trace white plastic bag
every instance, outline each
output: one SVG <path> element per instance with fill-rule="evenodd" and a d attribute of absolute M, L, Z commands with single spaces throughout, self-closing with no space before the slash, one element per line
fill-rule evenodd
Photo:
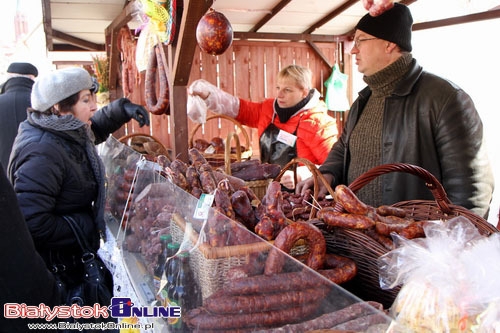
<path fill-rule="evenodd" d="M 187 101 L 187 115 L 193 122 L 203 124 L 206 122 L 207 111 L 207 107 L 204 101 L 200 96 L 188 94 Z"/>
<path fill-rule="evenodd" d="M 398 285 L 402 287 L 390 310 L 395 322 L 409 331 L 422 332 L 470 332 L 481 324 L 483 329 L 475 332 L 496 332 L 492 330 L 484 330 L 485 322 L 479 323 L 482 314 L 487 311 L 488 305 L 500 300 L 500 236 L 496 234 L 486 237 L 481 235 L 475 225 L 466 218 L 461 216 L 447 220 L 428 224 L 423 228 L 427 237 L 411 240 L 392 234 L 397 248 L 379 258 L 380 283 L 382 288 L 392 288 Z M 500 322 L 500 318 L 493 318 L 490 311 L 487 323 L 490 327 Z"/>

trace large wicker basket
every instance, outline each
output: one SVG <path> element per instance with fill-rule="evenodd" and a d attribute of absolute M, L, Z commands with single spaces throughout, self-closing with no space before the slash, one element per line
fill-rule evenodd
<path fill-rule="evenodd" d="M 205 299 L 222 288 L 227 281 L 227 273 L 230 268 L 240 266 L 248 263 L 250 259 L 250 254 L 267 252 L 273 244 L 265 241 L 258 241 L 254 243 L 221 247 L 213 247 L 206 243 L 201 243 L 191 251 L 191 257 L 192 259 L 190 263 L 202 292 L 202 298 Z M 174 241 L 178 242 L 187 241 L 192 248 L 199 240 L 199 234 L 193 230 L 188 237 L 188 239 L 185 239 L 186 222 L 179 214 L 173 214 L 170 226 L 170 231 Z"/>
<path fill-rule="evenodd" d="M 232 118 L 224 115 L 213 115 L 206 118 L 206 123 L 211 122 L 223 121 L 228 122 L 234 127 L 227 132 L 227 139 L 225 143 L 225 149 L 224 153 L 211 153 L 201 152 L 209 163 L 214 167 L 224 167 L 227 153 L 230 162 L 239 161 L 251 158 L 252 154 L 252 149 L 250 139 L 246 130 L 239 122 Z M 195 139 L 204 136 L 199 132 L 203 124 L 197 124 L 191 132 L 188 144 L 189 148 L 193 148 Z M 235 152 L 232 152 L 231 145 L 228 145 L 228 140 L 230 143 L 233 136 L 237 137 L 239 141 L 236 141 Z M 240 133 L 244 139 L 244 150 L 241 150 L 239 135 Z"/>
<path fill-rule="evenodd" d="M 378 258 L 389 251 L 372 238 L 360 231 L 350 229 L 329 227 L 325 225 L 319 225 L 324 231 L 328 252 L 340 254 L 355 260 L 358 266 L 358 273 L 352 284 L 346 288 L 362 298 L 380 302 L 386 307 L 390 306 L 399 292 L 399 288 L 384 290 L 380 288 L 379 279 Z M 408 216 L 418 221 L 423 220 L 446 220 L 458 216 L 463 216 L 469 219 L 478 229 L 481 234 L 488 236 L 499 230 L 481 217 L 462 207 L 452 204 L 448 198 L 442 185 L 432 174 L 420 167 L 409 164 L 386 164 L 371 169 L 359 177 L 348 186 L 356 192 L 376 177 L 391 172 L 403 172 L 412 174 L 422 179 L 433 195 L 436 200 L 415 200 L 400 202 L 393 205 L 404 209 Z M 343 211 L 342 206 L 338 202 L 335 206 L 336 211 Z"/>

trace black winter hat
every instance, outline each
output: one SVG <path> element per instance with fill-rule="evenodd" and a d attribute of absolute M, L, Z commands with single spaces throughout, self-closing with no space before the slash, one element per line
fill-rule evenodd
<path fill-rule="evenodd" d="M 37 68 L 33 65 L 29 63 L 21 62 L 14 62 L 9 65 L 9 66 L 7 70 L 7 73 L 12 73 L 26 75 L 32 75 L 36 77 L 38 76 L 38 72 Z"/>
<path fill-rule="evenodd" d="M 412 50 L 411 39 L 411 34 L 413 19 L 410 11 L 407 6 L 398 3 L 394 3 L 394 6 L 390 9 L 375 17 L 370 15 L 369 13 L 362 17 L 355 28 L 381 39 L 395 43 L 402 49 L 409 52 Z"/>

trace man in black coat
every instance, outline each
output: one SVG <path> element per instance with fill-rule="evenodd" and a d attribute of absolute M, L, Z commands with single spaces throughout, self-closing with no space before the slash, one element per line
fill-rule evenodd
<path fill-rule="evenodd" d="M 7 169 L 10 154 L 14 140 L 17 134 L 19 124 L 27 118 L 27 108 L 31 106 L 30 97 L 34 80 L 38 76 L 38 71 L 36 67 L 30 63 L 18 62 L 14 62 L 9 65 L 7 72 L 9 77 L 0 89 L 0 113 L 2 120 L 0 123 L 0 161 L 3 166 L 3 170 Z"/>
<path fill-rule="evenodd" d="M 27 324 L 35 322 L 46 322 L 45 319 L 34 320 L 5 318 L 3 306 L 7 303 L 22 304 L 33 306 L 38 306 L 43 303 L 51 308 L 60 303 L 60 297 L 53 276 L 46 267 L 45 263 L 36 250 L 31 236 L 19 207 L 16 194 L 6 176 L 3 165 L 0 169 L 0 223 L 1 227 L 0 238 L 0 304 L 2 305 L 0 317 L 0 332 L 25 332 L 29 331 Z M 15 315 L 15 310 L 11 314 Z"/>

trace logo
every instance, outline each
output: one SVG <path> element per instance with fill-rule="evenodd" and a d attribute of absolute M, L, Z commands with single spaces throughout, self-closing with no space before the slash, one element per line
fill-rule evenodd
<path fill-rule="evenodd" d="M 111 304 L 108 308 L 112 317 L 116 318 L 133 317 L 152 317 L 175 318 L 181 318 L 181 307 L 177 306 L 173 306 L 165 307 L 161 306 L 147 307 L 136 307 L 129 297 L 113 297 L 111 300 Z"/>

